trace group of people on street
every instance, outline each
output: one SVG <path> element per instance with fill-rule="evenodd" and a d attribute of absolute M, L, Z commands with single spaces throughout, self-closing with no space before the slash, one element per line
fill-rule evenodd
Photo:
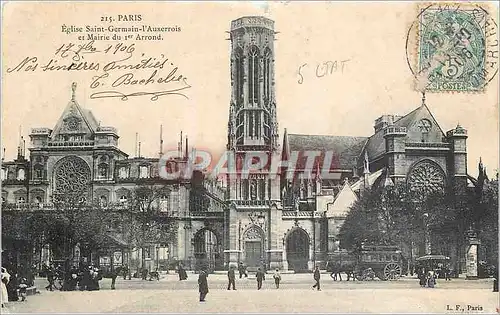
<path fill-rule="evenodd" d="M 234 266 L 231 266 L 227 274 L 228 276 L 228 285 L 227 290 L 231 290 L 232 286 L 232 290 L 236 290 L 235 285 L 235 278 L 236 278 Z M 256 273 L 257 287 L 258 291 L 262 288 L 262 284 L 265 279 L 265 272 L 260 268 L 258 268 Z M 278 268 L 277 268 L 273 274 L 273 278 L 275 282 L 276 290 L 277 288 L 278 290 L 281 279 L 281 275 Z M 248 275 L 245 269 L 247 268 L 243 269 L 241 262 L 238 268 L 240 273 L 240 277 L 241 279 L 243 274 L 247 279 Z"/>
<path fill-rule="evenodd" d="M 0 298 L 1 302 L 1 307 L 5 307 L 6 304 L 11 301 L 17 301 L 21 300 L 23 302 L 27 300 L 27 291 L 28 287 L 33 284 L 23 275 L 21 275 L 17 272 L 12 270 L 9 272 L 6 267 L 1 267 L 1 294 Z"/>
<path fill-rule="evenodd" d="M 426 287 L 430 288 L 434 288 L 437 282 L 438 275 L 434 270 L 430 270 L 426 272 L 425 269 L 422 268 L 418 275 L 419 281 L 420 286 L 424 288 Z M 451 280 L 447 274 L 446 276 L 446 280 Z"/>
<path fill-rule="evenodd" d="M 48 285 L 44 288 L 47 290 L 53 291 L 58 289 L 55 284 L 55 280 L 62 284 L 58 290 L 65 291 L 73 291 L 77 290 L 84 291 L 92 291 L 100 289 L 99 282 L 102 278 L 102 271 L 92 264 L 89 265 L 81 264 L 79 269 L 74 264 L 69 270 L 65 270 L 59 265 L 55 267 L 52 263 L 50 266 L 46 266 L 43 268 L 48 282 Z M 114 283 L 112 283 L 112 287 L 114 287 Z"/>

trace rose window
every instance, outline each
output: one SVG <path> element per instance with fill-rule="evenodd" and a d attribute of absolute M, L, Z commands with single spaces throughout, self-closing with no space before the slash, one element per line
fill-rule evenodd
<path fill-rule="evenodd" d="M 424 161 L 417 164 L 412 170 L 408 177 L 408 183 L 412 191 L 416 191 L 425 195 L 443 190 L 445 185 L 445 175 L 439 166 L 432 162 L 428 161 Z"/>
<path fill-rule="evenodd" d="M 60 194 L 73 194 L 75 193 L 84 195 L 88 192 L 91 175 L 89 165 L 82 159 L 75 156 L 70 156 L 62 159 L 55 171 L 55 180 L 56 192 Z"/>
<path fill-rule="evenodd" d="M 67 130 L 72 131 L 76 131 L 80 129 L 80 120 L 79 118 L 74 116 L 71 116 L 65 119 L 65 123 Z"/>

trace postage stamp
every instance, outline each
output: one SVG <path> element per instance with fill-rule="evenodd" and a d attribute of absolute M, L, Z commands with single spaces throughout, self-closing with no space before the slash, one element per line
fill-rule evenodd
<path fill-rule="evenodd" d="M 418 66 L 417 85 L 428 91 L 440 92 L 444 91 L 473 92 L 482 91 L 497 71 L 498 45 L 496 26 L 495 22 L 489 18 L 489 13 L 483 8 L 477 5 L 449 4 L 435 4 L 419 9 L 418 26 Z"/>

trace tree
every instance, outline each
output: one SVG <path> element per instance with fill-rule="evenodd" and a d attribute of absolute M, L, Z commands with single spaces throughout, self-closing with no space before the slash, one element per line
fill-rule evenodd
<path fill-rule="evenodd" d="M 397 245 L 412 259 L 414 246 L 426 238 L 427 228 L 431 228 L 434 222 L 442 222 L 440 215 L 451 215 L 446 224 L 454 220 L 449 204 L 449 200 L 445 198 L 446 194 L 442 192 L 437 192 L 427 195 L 411 189 L 406 184 L 397 184 L 392 187 L 382 187 L 364 191 L 352 207 L 340 231 L 341 248 L 355 248 L 363 241 L 379 244 L 388 244 Z M 438 199 L 442 207 L 435 207 Z"/>
<path fill-rule="evenodd" d="M 167 244 L 176 238 L 176 222 L 173 218 L 168 204 L 172 187 L 168 185 L 148 184 L 141 184 L 132 190 L 128 197 L 128 202 L 122 214 L 123 220 L 123 233 L 129 244 L 129 253 L 134 248 L 141 248 L 141 266 L 145 267 L 146 253 L 145 249 L 154 244 Z"/>

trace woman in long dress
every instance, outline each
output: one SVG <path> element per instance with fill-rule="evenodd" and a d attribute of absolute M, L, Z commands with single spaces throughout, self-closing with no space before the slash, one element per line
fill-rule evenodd
<path fill-rule="evenodd" d="M 10 275 L 7 271 L 6 268 L 2 267 L 1 270 L 1 297 L 0 295 L 1 303 L 1 307 L 3 307 L 7 304 L 8 300 L 8 297 L 7 284 L 10 280 Z"/>

